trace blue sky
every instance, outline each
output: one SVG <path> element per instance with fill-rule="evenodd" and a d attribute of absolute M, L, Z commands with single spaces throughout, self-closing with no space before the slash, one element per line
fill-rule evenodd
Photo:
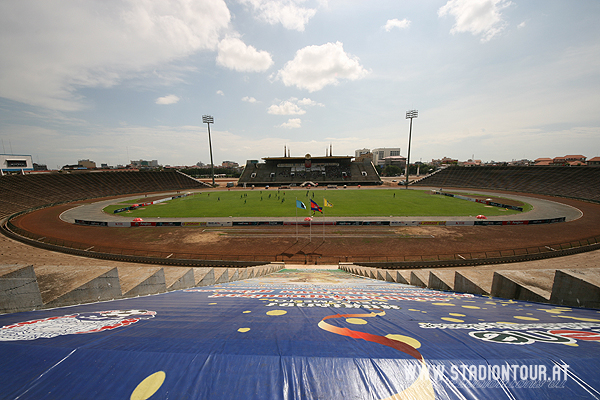
<path fill-rule="evenodd" d="M 582 154 L 590 158 L 600 154 L 600 2 L 594 0 L 562 1 L 454 0 L 427 1 L 407 0 L 221 0 L 41 1 L 0 1 L 0 136 L 4 153 L 33 154 L 34 160 L 54 168 L 83 159 L 114 165 L 140 159 L 156 159 L 163 165 L 190 165 L 210 162 L 207 130 L 201 115 L 210 113 L 216 122 L 211 127 L 215 164 L 282 155 L 286 145 L 293 156 L 324 155 L 331 144 L 334 155 L 351 155 L 360 148 L 399 147 L 406 156 L 409 123 L 405 118 L 406 110 L 419 109 L 419 117 L 414 121 L 411 160 L 445 157 L 503 161 Z"/>

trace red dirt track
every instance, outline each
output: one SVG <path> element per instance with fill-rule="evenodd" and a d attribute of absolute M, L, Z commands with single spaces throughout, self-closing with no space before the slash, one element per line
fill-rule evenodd
<path fill-rule="evenodd" d="M 326 226 L 324 236 L 322 226 L 312 226 L 312 241 L 308 239 L 309 227 L 299 227 L 300 238 L 296 241 L 296 227 L 256 227 L 215 228 L 211 229 L 176 227 L 134 228 L 115 228 L 91 226 L 77 226 L 60 220 L 59 215 L 64 211 L 82 203 L 73 203 L 41 210 L 24 215 L 12 221 L 18 227 L 45 238 L 44 242 L 68 241 L 83 249 L 93 247 L 91 251 L 165 257 L 171 254 L 171 258 L 190 258 L 234 260 L 287 261 L 291 262 L 310 261 L 345 260 L 352 261 L 401 260 L 405 257 L 459 254 L 464 255 L 557 245 L 581 240 L 600 235 L 600 205 L 581 201 L 544 196 L 527 195 L 570 205 L 583 211 L 583 217 L 575 221 L 545 225 L 448 227 L 444 226 L 415 227 L 363 226 Z"/>

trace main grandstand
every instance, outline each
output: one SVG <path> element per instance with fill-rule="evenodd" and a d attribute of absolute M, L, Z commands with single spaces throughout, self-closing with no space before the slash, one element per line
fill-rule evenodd
<path fill-rule="evenodd" d="M 318 185 L 380 185 L 382 182 L 371 160 L 355 161 L 349 156 L 333 156 L 315 157 L 307 154 L 303 157 L 269 157 L 263 158 L 264 164 L 254 160 L 247 161 L 245 168 L 238 182 L 238 186 L 301 186 L 309 184 L 313 186 Z"/>

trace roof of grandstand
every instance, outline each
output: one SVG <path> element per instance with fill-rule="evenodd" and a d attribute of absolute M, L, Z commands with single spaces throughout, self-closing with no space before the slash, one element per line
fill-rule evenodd
<path fill-rule="evenodd" d="M 306 156 L 300 157 L 263 157 L 262 159 L 266 161 L 280 161 L 278 160 L 285 161 L 283 160 L 288 161 L 292 160 L 303 161 L 309 158 L 312 160 L 326 159 L 330 160 L 331 159 L 345 159 L 350 160 L 355 157 L 351 156 L 312 156 L 308 154 Z"/>

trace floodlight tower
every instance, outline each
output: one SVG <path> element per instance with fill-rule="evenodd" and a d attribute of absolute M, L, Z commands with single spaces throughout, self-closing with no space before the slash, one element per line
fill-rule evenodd
<path fill-rule="evenodd" d="M 212 182 L 213 188 L 215 185 L 214 164 L 213 160 L 212 147 L 210 129 L 210 124 L 215 122 L 213 116 L 207 115 L 203 115 L 202 119 L 203 123 L 207 123 L 208 129 L 209 147 L 210 151 L 211 167 Z"/>
<path fill-rule="evenodd" d="M 409 138 L 408 147 L 408 151 L 406 164 L 405 181 L 405 188 L 408 189 L 409 178 L 409 174 L 410 152 L 411 140 L 412 130 L 412 126 L 413 118 L 417 118 L 418 116 L 418 110 L 410 110 L 406 112 L 406 119 L 410 119 Z"/>

